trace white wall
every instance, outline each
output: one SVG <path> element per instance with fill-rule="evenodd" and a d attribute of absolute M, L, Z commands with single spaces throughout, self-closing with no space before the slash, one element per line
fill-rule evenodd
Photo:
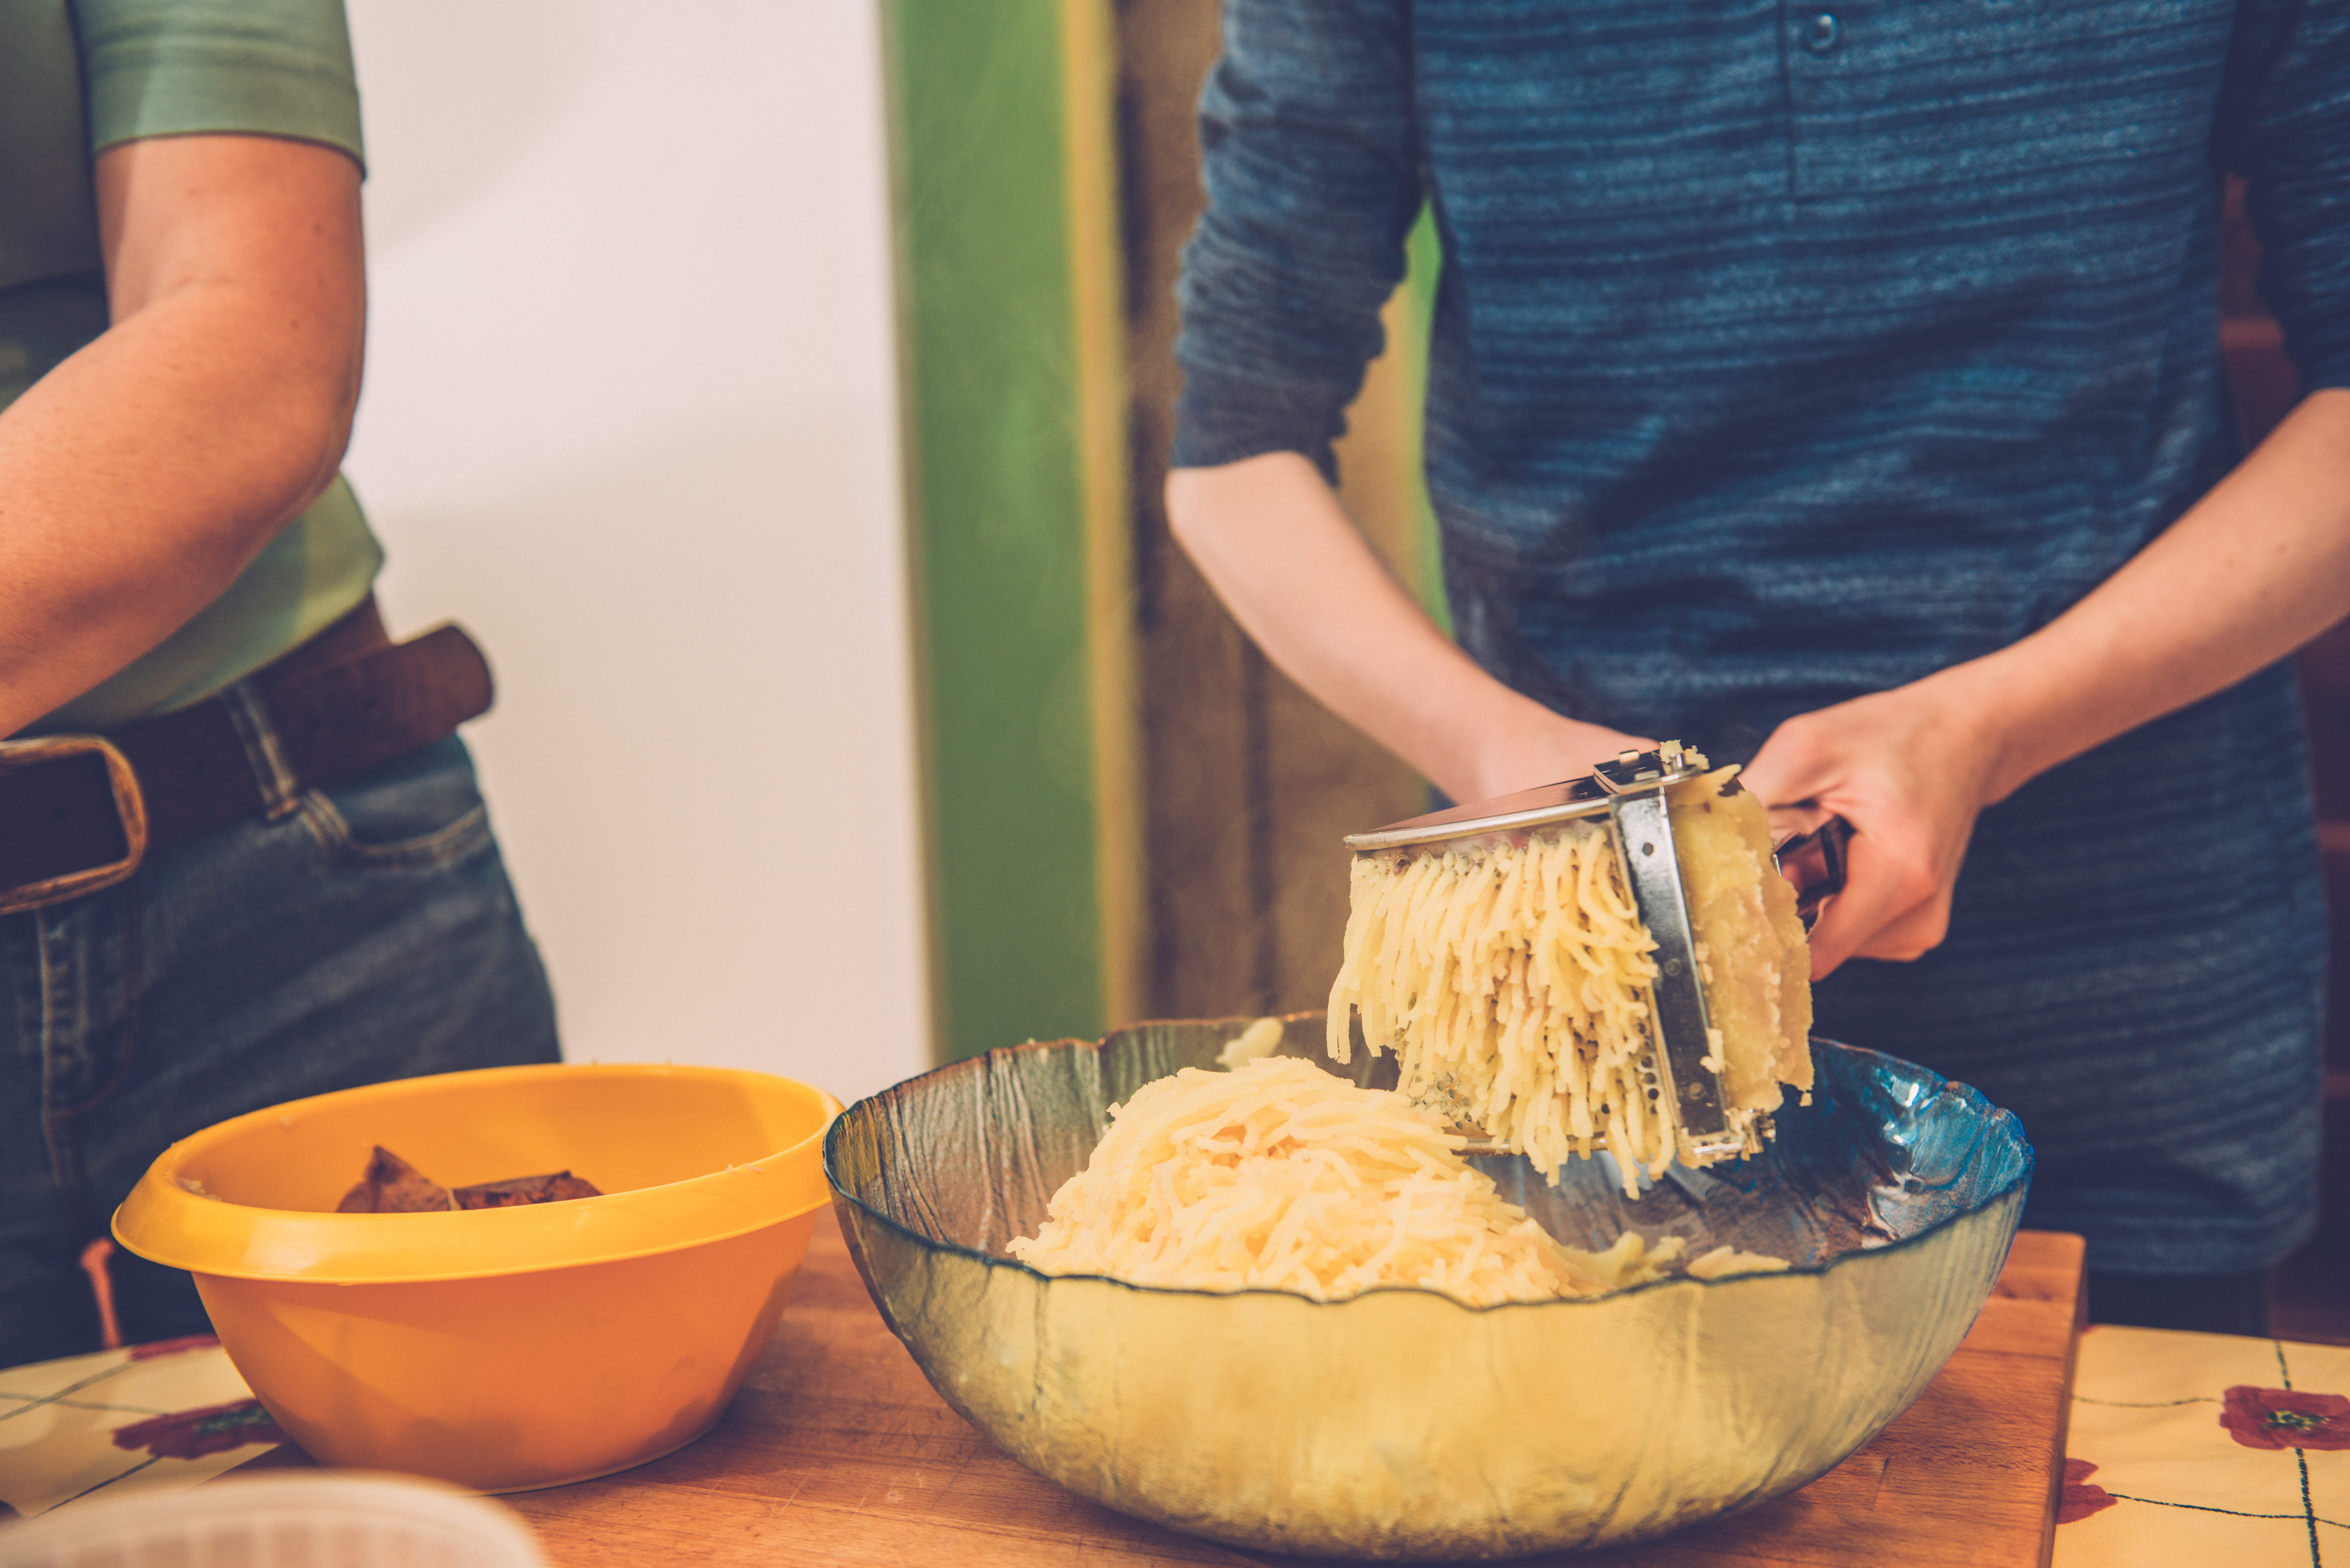
<path fill-rule="evenodd" d="M 369 150 L 370 340 L 367 388 L 347 469 L 391 556 L 380 590 L 396 633 L 458 618 L 486 645 L 501 683 L 498 709 L 468 731 L 526 914 L 550 964 L 569 1057 L 751 1065 L 807 1079 L 851 1099 L 920 1069 L 928 1060 L 876 16 L 870 0 L 349 0 Z"/>

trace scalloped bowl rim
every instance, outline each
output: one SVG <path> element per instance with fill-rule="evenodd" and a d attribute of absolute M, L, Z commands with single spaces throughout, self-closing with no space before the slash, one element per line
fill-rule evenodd
<path fill-rule="evenodd" d="M 1991 1209 L 2030 1182 L 2035 1166 L 2034 1151 L 2013 1112 L 1992 1104 L 1972 1086 L 1940 1077 L 1946 1093 L 1952 1086 L 1966 1089 L 1991 1111 L 1986 1126 L 2014 1122 L 2022 1160 L 2016 1176 L 1970 1206 L 1880 1246 L 1843 1251 L 1819 1263 L 1792 1264 L 1785 1270 L 1727 1275 L 1709 1280 L 1679 1273 L 1596 1295 L 1471 1304 L 1442 1292 L 1414 1285 L 1381 1284 L 1346 1297 L 1325 1300 L 1267 1286 L 1221 1290 L 1148 1284 L 1097 1273 L 1048 1274 L 1018 1260 L 989 1253 L 957 1242 L 937 1241 L 889 1217 L 841 1186 L 835 1169 L 835 1141 L 860 1109 L 888 1095 L 998 1055 L 1075 1046 L 1100 1051 L 1115 1034 L 1170 1023 L 1223 1023 L 1227 1020 L 1150 1020 L 1127 1025 L 1097 1042 L 1072 1037 L 994 1048 L 982 1054 L 936 1067 L 854 1103 L 835 1116 L 824 1133 L 822 1169 L 837 1202 L 851 1203 L 861 1214 L 929 1250 L 956 1254 L 995 1268 L 1014 1270 L 1045 1282 L 1089 1280 L 1139 1293 L 1207 1300 L 1247 1296 L 1277 1297 L 1325 1308 L 1338 1308 L 1379 1296 L 1435 1297 L 1461 1311 L 1478 1314 L 1518 1309 L 1590 1308 L 1671 1287 L 1727 1288 L 1794 1275 L 1823 1275 L 1842 1265 L 1908 1248 Z M 1889 1054 L 1826 1041 L 1845 1050 L 1896 1061 Z"/>

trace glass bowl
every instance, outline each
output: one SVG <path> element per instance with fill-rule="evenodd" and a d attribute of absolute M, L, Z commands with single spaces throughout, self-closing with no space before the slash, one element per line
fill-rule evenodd
<path fill-rule="evenodd" d="M 1127 1513 L 1236 1546 L 1312 1555 L 1463 1561 L 1634 1542 L 1790 1491 L 1832 1469 L 1911 1404 L 1959 1345 L 1995 1282 L 2021 1215 L 2033 1158 L 2017 1119 L 1971 1089 L 1887 1055 L 1817 1040 L 1814 1103 L 1781 1109 L 1776 1139 L 1755 1159 L 1669 1177 L 1627 1200 L 1607 1160 L 1572 1161 L 1555 1189 L 1518 1158 L 1476 1161 L 1563 1242 L 1597 1250 L 1626 1230 L 1687 1238 L 1690 1256 L 1724 1242 L 1791 1260 L 1786 1273 L 1662 1281 L 1603 1298 L 1467 1307 L 1434 1292 L 1386 1288 L 1326 1304 L 1282 1292 L 1191 1292 L 1036 1272 L 1004 1254 L 1010 1239 L 1036 1232 L 1053 1191 L 1083 1166 L 1108 1124 L 1107 1108 L 1182 1066 L 1208 1066 L 1248 1019 L 1141 1023 L 1094 1043 L 1068 1040 L 998 1050 L 917 1077 L 850 1107 L 827 1135 L 824 1163 L 847 1242 L 877 1305 L 941 1396 L 1011 1455 L 1068 1490 Z M 1281 1053 L 1321 1060 L 1322 1017 L 1291 1017 Z M 1362 1084 L 1393 1083 L 1394 1059 L 1358 1051 L 1350 1073 Z"/>

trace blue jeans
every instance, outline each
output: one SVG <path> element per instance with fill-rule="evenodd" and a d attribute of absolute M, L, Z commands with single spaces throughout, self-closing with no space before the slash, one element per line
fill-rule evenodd
<path fill-rule="evenodd" d="M 172 1142 L 230 1116 L 303 1096 L 410 1075 L 559 1058 L 551 994 L 503 866 L 464 744 L 453 737 L 333 787 L 282 795 L 269 811 L 153 854 L 128 883 L 66 903 L 0 919 L 0 1366 L 84 1352 L 101 1343 L 92 1293 L 77 1260 L 151 1161 Z M 190 1277 L 117 1251 L 111 1263 L 117 1314 L 126 1342 L 210 1332 Z"/>

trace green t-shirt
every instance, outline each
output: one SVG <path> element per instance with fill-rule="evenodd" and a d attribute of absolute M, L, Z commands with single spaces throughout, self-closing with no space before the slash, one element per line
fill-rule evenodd
<path fill-rule="evenodd" d="M 107 328 L 109 320 L 90 171 L 96 151 L 138 138 L 210 132 L 261 133 L 318 142 L 362 158 L 356 87 L 342 0 L 0 0 L 0 409 Z M 383 556 L 348 486 L 340 478 L 273 540 L 222 596 L 154 649 L 30 728 L 36 732 L 107 729 L 197 701 L 277 658 L 359 605 L 369 591 Z"/>

